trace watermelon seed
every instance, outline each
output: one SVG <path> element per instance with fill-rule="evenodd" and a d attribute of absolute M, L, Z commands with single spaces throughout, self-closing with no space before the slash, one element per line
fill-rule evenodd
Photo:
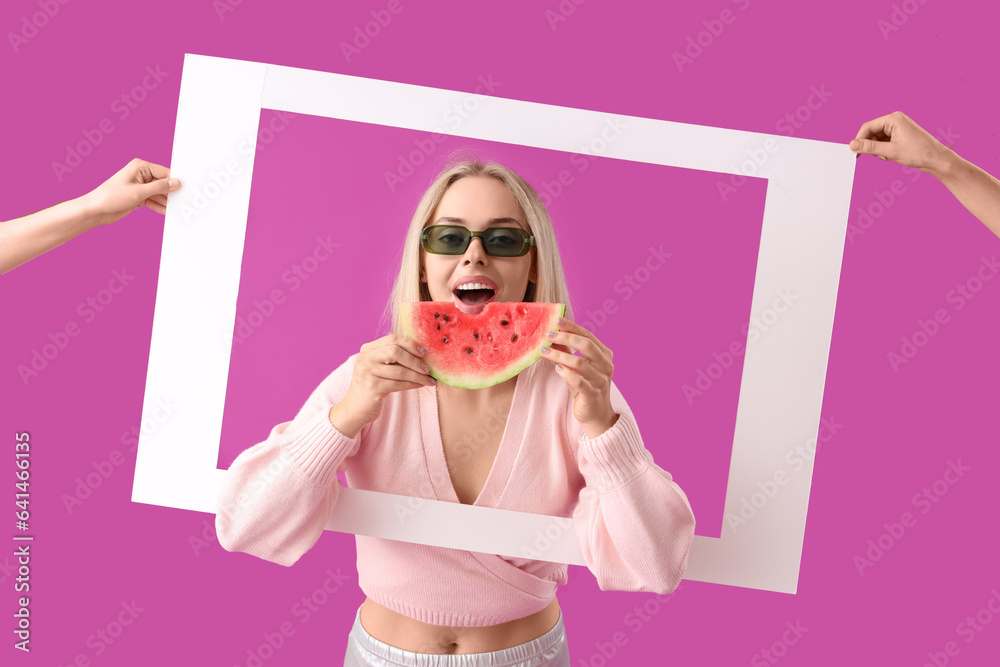
<path fill-rule="evenodd" d="M 514 334 L 511 339 L 512 342 L 516 342 L 518 335 L 516 334 Z"/>
<path fill-rule="evenodd" d="M 443 337 L 442 341 L 445 343 L 449 342 L 447 337 Z"/>
<path fill-rule="evenodd" d="M 468 348 L 464 351 L 468 354 L 471 354 L 473 350 L 470 348 Z"/>
<path fill-rule="evenodd" d="M 440 330 L 440 324 L 438 324 L 436 328 L 438 329 L 436 330 Z"/>
<path fill-rule="evenodd" d="M 506 326 L 508 323 L 508 321 L 506 320 L 502 320 L 501 323 L 502 326 Z"/>
<path fill-rule="evenodd" d="M 436 319 L 440 317 L 440 313 L 435 313 L 435 317 Z"/>
<path fill-rule="evenodd" d="M 445 322 L 448 322 L 449 320 L 447 315 L 444 315 L 443 318 Z"/>
<path fill-rule="evenodd" d="M 474 338 L 478 340 L 480 337 L 479 333 L 474 333 Z"/>

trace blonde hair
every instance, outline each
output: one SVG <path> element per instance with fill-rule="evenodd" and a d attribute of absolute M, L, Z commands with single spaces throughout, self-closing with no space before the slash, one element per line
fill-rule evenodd
<path fill-rule="evenodd" d="M 472 176 L 493 178 L 503 183 L 516 199 L 525 218 L 529 232 L 535 237 L 535 245 L 530 252 L 534 253 L 536 282 L 529 282 L 524 301 L 565 304 L 565 318 L 573 320 L 568 290 L 550 217 L 537 192 L 520 175 L 493 161 L 484 163 L 476 158 L 454 162 L 457 154 L 452 154 L 449 165 L 434 180 L 417 205 L 409 226 L 404 243 L 400 270 L 396 278 L 382 321 L 383 328 L 387 319 L 391 321 L 391 332 L 400 336 L 404 335 L 401 318 L 402 303 L 432 300 L 426 285 L 420 282 L 421 252 L 420 237 L 448 187 L 459 179 Z"/>

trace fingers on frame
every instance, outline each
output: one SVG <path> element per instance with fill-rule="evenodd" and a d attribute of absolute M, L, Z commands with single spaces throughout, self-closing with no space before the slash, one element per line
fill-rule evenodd
<path fill-rule="evenodd" d="M 137 157 L 132 160 L 129 166 L 143 170 L 144 170 L 152 175 L 154 179 L 168 178 L 170 173 L 169 169 L 161 165 L 143 160 Z"/>
<path fill-rule="evenodd" d="M 890 115 L 886 115 L 867 122 L 863 124 L 855 138 L 861 140 L 866 139 L 889 138 L 891 135 L 893 119 Z"/>

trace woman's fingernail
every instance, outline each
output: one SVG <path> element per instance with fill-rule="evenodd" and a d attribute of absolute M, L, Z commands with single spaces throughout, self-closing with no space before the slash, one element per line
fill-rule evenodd
<path fill-rule="evenodd" d="M 430 370 L 430 367 L 426 364 L 422 364 L 422 368 L 427 372 L 431 371 Z"/>
<path fill-rule="evenodd" d="M 540 353 L 544 355 L 548 355 L 550 352 L 550 348 L 546 347 L 542 347 L 544 348 L 541 348 Z"/>
<path fill-rule="evenodd" d="M 560 325 L 564 325 L 566 324 L 566 320 L 565 319 L 560 317 L 558 320 L 558 324 Z"/>
<path fill-rule="evenodd" d="M 556 332 L 553 332 L 551 331 L 546 334 L 548 338 L 553 339 L 557 336 Z"/>
<path fill-rule="evenodd" d="M 418 350 L 421 355 L 425 355 L 426 354 L 426 350 L 425 349 L 421 347 L 422 348 L 418 348 Z"/>
<path fill-rule="evenodd" d="M 429 380 L 436 385 L 437 381 L 435 378 L 431 377 L 429 377 Z"/>
<path fill-rule="evenodd" d="M 175 178 L 171 178 L 168 182 L 168 185 L 170 189 L 176 188 L 180 185 L 179 180 Z"/>

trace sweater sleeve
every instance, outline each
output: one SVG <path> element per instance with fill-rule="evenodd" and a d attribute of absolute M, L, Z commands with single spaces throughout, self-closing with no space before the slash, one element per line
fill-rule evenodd
<path fill-rule="evenodd" d="M 240 551 L 286 566 L 291 566 L 317 542 L 337 500 L 342 487 L 335 475 L 347 469 L 346 459 L 355 454 L 367 426 L 352 439 L 340 432 L 329 420 L 329 410 L 345 396 L 351 379 L 356 355 L 352 356 L 318 386 L 294 419 L 275 426 L 266 440 L 242 452 L 224 473 L 217 502 L 216 531 L 219 542 L 228 551 Z"/>
<path fill-rule="evenodd" d="M 576 435 L 578 465 L 586 483 L 574 512 L 578 533 L 586 563 L 595 576 L 601 590 L 643 591 L 667 594 L 677 587 L 684 575 L 694 534 L 695 519 L 686 495 L 667 472 L 655 464 L 649 451 L 645 448 L 633 414 L 616 386 L 612 382 L 611 395 L 612 407 L 619 416 L 615 424 L 597 438 L 589 439 L 569 409 L 570 433 Z"/>

